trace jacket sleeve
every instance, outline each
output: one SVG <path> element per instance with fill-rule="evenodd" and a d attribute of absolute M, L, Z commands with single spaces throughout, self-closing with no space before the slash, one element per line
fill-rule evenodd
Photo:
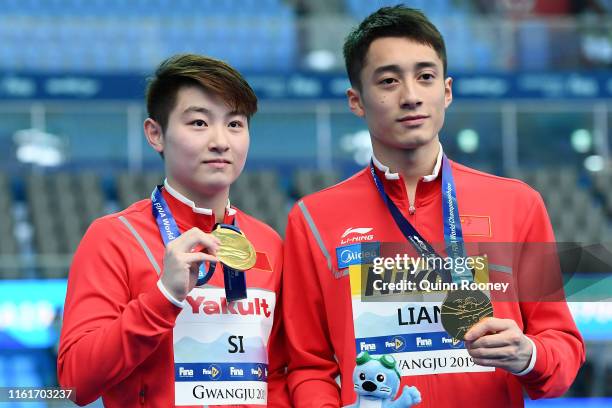
<path fill-rule="evenodd" d="M 75 388 L 76 404 L 83 405 L 92 402 L 108 389 L 123 380 L 157 348 L 164 336 L 171 332 L 176 318 L 181 309 L 171 303 L 156 286 L 134 298 L 130 294 L 128 283 L 128 273 L 131 261 L 130 251 L 140 249 L 135 241 L 130 242 L 129 231 L 115 218 L 104 218 L 94 222 L 83 238 L 74 256 L 69 275 L 63 322 L 58 357 L 58 379 L 61 386 Z"/>
<path fill-rule="evenodd" d="M 307 231 L 297 205 L 289 216 L 284 248 L 283 301 L 284 321 L 288 342 L 289 359 L 288 370 L 288 387 L 294 406 L 298 408 L 340 407 L 340 393 L 335 378 L 339 373 L 339 368 L 334 356 L 334 349 L 331 343 L 326 315 L 325 302 L 319 280 L 319 268 L 327 268 L 327 263 Z"/>
<path fill-rule="evenodd" d="M 536 360 L 533 369 L 525 375 L 516 377 L 523 385 L 531 398 L 558 397 L 565 393 L 573 382 L 580 367 L 585 362 L 585 347 L 584 342 L 576 326 L 565 299 L 553 232 L 542 198 L 537 194 L 524 221 L 519 242 L 524 242 L 519 263 L 519 276 L 522 295 L 520 304 L 525 333 L 536 345 Z"/>
<path fill-rule="evenodd" d="M 274 267 L 274 273 L 279 275 L 277 287 L 277 301 L 275 307 L 274 320 L 268 346 L 269 365 L 268 388 L 268 402 L 267 406 L 270 408 L 286 408 L 291 406 L 287 385 L 287 362 L 288 358 L 285 332 L 282 315 L 282 249 L 279 249 L 279 255 L 276 263 Z"/>

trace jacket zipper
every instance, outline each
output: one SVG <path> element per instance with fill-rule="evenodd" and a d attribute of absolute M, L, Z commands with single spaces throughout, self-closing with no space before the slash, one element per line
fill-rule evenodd
<path fill-rule="evenodd" d="M 415 206 L 411 204 L 409 208 L 409 213 L 410 215 L 414 215 L 416 211 L 416 210 Z"/>

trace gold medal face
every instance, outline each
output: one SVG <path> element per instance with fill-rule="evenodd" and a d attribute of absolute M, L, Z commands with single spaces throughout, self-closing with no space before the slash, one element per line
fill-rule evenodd
<path fill-rule="evenodd" d="M 224 264 L 236 270 L 245 271 L 253 267 L 256 261 L 256 254 L 253 247 L 244 234 L 237 232 L 231 229 L 218 227 L 211 233 L 220 240 L 221 244 L 217 252 L 217 258 Z"/>
<path fill-rule="evenodd" d="M 482 292 L 478 290 L 458 290 L 454 291 L 449 291 L 441 307 L 441 317 L 442 325 L 449 335 L 456 339 L 463 340 L 466 333 L 471 327 L 484 318 L 493 316 L 493 309 L 489 298 Z"/>

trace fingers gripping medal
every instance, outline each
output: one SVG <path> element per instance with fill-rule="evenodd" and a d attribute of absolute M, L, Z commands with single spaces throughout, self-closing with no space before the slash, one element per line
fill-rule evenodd
<path fill-rule="evenodd" d="M 463 340 L 466 333 L 470 328 L 484 318 L 493 316 L 493 309 L 490 300 L 486 294 L 479 290 L 457 290 L 453 291 L 449 291 L 441 307 L 441 317 L 442 325 L 449 335 L 456 339 Z"/>
<path fill-rule="evenodd" d="M 228 301 L 246 299 L 246 282 L 244 271 L 253 267 L 256 261 L 256 254 L 253 247 L 246 237 L 237 226 L 225 224 L 218 224 L 212 233 L 221 241 L 218 258 L 223 265 L 226 297 Z M 173 216 L 161 193 L 162 185 L 155 187 L 151 195 L 152 211 L 165 246 L 179 236 L 180 232 Z M 196 286 L 204 286 L 212 277 L 216 267 L 216 262 L 210 262 L 207 269 L 205 261 L 199 265 Z M 200 251 L 204 249 L 200 244 L 191 251 Z"/>

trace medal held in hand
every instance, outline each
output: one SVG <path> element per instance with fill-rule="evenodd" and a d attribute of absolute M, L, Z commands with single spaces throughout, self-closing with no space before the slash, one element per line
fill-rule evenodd
<path fill-rule="evenodd" d="M 256 262 L 256 253 L 252 245 L 241 231 L 234 220 L 235 225 L 225 224 L 218 224 L 212 233 L 221 241 L 218 257 L 223 266 L 224 284 L 227 302 L 230 302 L 247 298 L 245 270 L 252 268 Z M 174 218 L 161 192 L 162 186 L 160 185 L 153 190 L 151 197 L 153 215 L 155 219 L 165 246 L 181 234 Z M 212 277 L 216 268 L 216 262 L 210 262 L 207 269 L 206 263 L 202 262 L 199 267 L 196 287 L 204 286 Z M 199 251 L 203 249 L 200 245 L 191 251 Z"/>
<path fill-rule="evenodd" d="M 253 267 L 256 261 L 256 254 L 252 245 L 243 233 L 227 226 L 223 227 L 219 225 L 210 233 L 217 238 L 221 243 L 217 253 L 217 258 L 225 265 L 233 269 L 240 271 L 245 271 Z"/>
<path fill-rule="evenodd" d="M 483 318 L 493 316 L 493 309 L 489 297 L 484 293 L 479 290 L 456 290 L 449 291 L 441 307 L 441 321 L 444 328 L 450 336 L 456 339 L 463 340 L 466 333 L 470 328 Z"/>

